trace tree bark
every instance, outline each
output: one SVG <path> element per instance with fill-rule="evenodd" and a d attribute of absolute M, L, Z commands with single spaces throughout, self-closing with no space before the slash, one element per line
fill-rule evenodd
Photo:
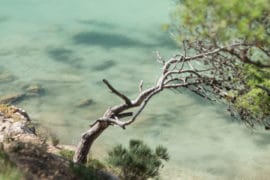
<path fill-rule="evenodd" d="M 96 139 L 109 125 L 109 123 L 105 121 L 99 121 L 93 125 L 89 130 L 82 134 L 81 140 L 80 141 L 77 147 L 73 160 L 76 163 L 85 164 L 87 161 L 87 156 L 90 149 L 93 143 Z"/>

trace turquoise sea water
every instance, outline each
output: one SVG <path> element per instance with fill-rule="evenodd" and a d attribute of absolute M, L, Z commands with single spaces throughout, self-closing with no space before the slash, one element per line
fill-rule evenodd
<path fill-rule="evenodd" d="M 28 98 L 18 104 L 28 111 L 34 121 L 40 123 L 58 135 L 63 143 L 76 144 L 80 136 L 96 118 L 100 117 L 108 107 L 120 103 L 119 99 L 108 92 L 101 80 L 105 78 L 123 92 L 134 98 L 137 96 L 139 80 L 144 80 L 145 87 L 150 87 L 151 83 L 156 81 L 161 68 L 155 61 L 155 51 L 159 51 L 165 58 L 174 54 L 177 50 L 168 33 L 161 31 L 162 24 L 169 22 L 169 13 L 174 3 L 170 1 L 139 0 L 135 1 L 83 0 L 0 0 L 0 73 L 14 78 L 12 81 L 0 82 L 0 97 L 12 93 L 20 93 L 25 91 L 25 86 L 38 84 L 45 89 L 43 96 Z M 162 179 L 265 179 L 269 176 L 270 160 L 269 133 L 258 130 L 251 130 L 230 118 L 224 105 L 211 103 L 186 92 L 178 94 L 168 91 L 156 96 L 135 123 L 124 131 L 116 127 L 111 127 L 98 139 L 93 148 L 93 155 L 100 156 L 114 145 L 118 143 L 127 144 L 130 138 L 142 139 L 153 147 L 159 144 L 167 146 L 172 159 L 166 165 L 162 173 Z M 91 98 L 94 102 L 88 107 L 79 108 L 75 106 L 82 100 Z"/>

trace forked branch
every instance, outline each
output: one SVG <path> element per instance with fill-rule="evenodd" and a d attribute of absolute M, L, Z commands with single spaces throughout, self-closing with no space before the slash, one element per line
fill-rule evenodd
<path fill-rule="evenodd" d="M 247 44 L 242 43 L 238 43 L 227 46 L 214 48 L 210 47 L 209 49 L 199 50 L 194 55 L 194 48 L 189 54 L 190 45 L 185 44 L 184 55 L 177 55 L 165 62 L 157 52 L 159 62 L 162 64 L 162 72 L 156 84 L 149 88 L 143 90 L 143 82 L 142 80 L 139 86 L 139 92 L 136 98 L 132 100 L 124 94 L 120 92 L 115 88 L 105 79 L 102 80 L 112 93 L 121 98 L 124 102 L 122 104 L 108 108 L 104 115 L 93 123 L 88 131 L 83 134 L 74 156 L 74 162 L 85 163 L 87 158 L 87 155 L 94 141 L 104 130 L 110 126 L 118 126 L 124 129 L 129 125 L 135 122 L 137 118 L 144 109 L 149 101 L 157 94 L 166 89 L 175 89 L 186 88 L 195 93 L 207 99 L 216 99 L 228 95 L 222 90 L 233 88 L 233 86 L 231 82 L 232 76 L 237 76 L 238 69 L 234 67 L 235 59 L 229 57 L 234 55 L 230 54 L 230 50 L 247 46 Z M 125 120 L 128 116 L 131 119 Z M 134 111 L 137 106 L 138 110 Z M 225 70 L 228 73 L 224 73 Z"/>
<path fill-rule="evenodd" d="M 131 103 L 130 99 L 126 96 L 118 91 L 105 79 L 103 79 L 103 81 L 112 92 L 113 93 L 117 95 L 119 97 L 125 101 L 125 103 L 130 105 Z"/>

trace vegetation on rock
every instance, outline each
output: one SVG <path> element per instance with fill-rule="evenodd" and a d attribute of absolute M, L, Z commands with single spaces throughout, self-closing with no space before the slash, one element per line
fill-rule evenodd
<path fill-rule="evenodd" d="M 105 178 L 111 175 L 105 171 L 105 166 L 97 160 L 88 161 L 87 165 L 81 165 L 71 162 L 74 152 L 66 149 L 60 149 L 60 147 L 54 147 L 56 141 L 51 141 L 52 145 L 47 142 L 46 138 L 38 136 L 40 132 L 36 135 L 34 131 L 30 130 L 35 127 L 28 127 L 31 123 L 30 119 L 25 111 L 14 106 L 0 105 L 0 127 L 4 127 L 0 132 L 1 137 L 4 136 L 4 138 L 0 138 L 0 179 L 6 180 L 29 179 L 59 179 L 72 180 L 107 179 Z M 46 137 L 51 137 L 51 134 L 42 133 Z M 104 171 L 100 172 L 102 168 Z"/>
<path fill-rule="evenodd" d="M 0 111 L 4 116 L 6 118 L 11 118 L 15 120 L 20 120 L 21 118 L 21 116 L 20 115 L 15 113 L 16 112 L 16 108 L 13 107 L 5 104 L 0 104 Z"/>
<path fill-rule="evenodd" d="M 71 161 L 72 161 L 72 159 L 74 155 L 75 152 L 71 150 L 63 149 L 59 151 L 59 154 L 63 157 Z"/>

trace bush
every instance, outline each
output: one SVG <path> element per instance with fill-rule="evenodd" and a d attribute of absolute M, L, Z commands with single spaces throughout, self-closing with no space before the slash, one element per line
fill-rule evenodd
<path fill-rule="evenodd" d="M 129 149 L 124 148 L 121 144 L 113 148 L 114 149 L 107 154 L 109 155 L 108 162 L 114 166 L 120 168 L 122 178 L 128 180 L 143 180 L 149 178 L 157 177 L 159 175 L 159 171 L 163 166 L 162 160 L 169 161 L 169 156 L 165 147 L 159 146 L 153 151 L 146 145 L 142 141 L 138 140 L 130 140 L 129 145 Z"/>
<path fill-rule="evenodd" d="M 96 170 L 92 168 L 90 168 L 80 164 L 71 163 L 70 166 L 71 170 L 78 176 L 79 176 L 81 180 L 98 180 L 97 176 L 96 175 Z"/>
<path fill-rule="evenodd" d="M 106 169 L 106 167 L 103 163 L 96 159 L 93 159 L 89 157 L 87 160 L 87 162 L 85 165 L 81 164 L 73 163 L 72 160 L 75 153 L 74 151 L 70 150 L 62 149 L 59 153 L 61 156 L 71 161 L 70 163 L 70 167 L 73 172 L 82 180 L 99 180 L 102 178 L 98 177 L 98 171 L 104 169 Z"/>
<path fill-rule="evenodd" d="M 72 161 L 73 157 L 75 153 L 74 151 L 70 150 L 62 149 L 59 153 L 61 156 L 71 161 Z"/>
<path fill-rule="evenodd" d="M 57 146 L 60 142 L 60 141 L 57 135 L 53 133 L 50 134 L 50 139 L 53 146 Z"/>
<path fill-rule="evenodd" d="M 89 158 L 87 161 L 87 162 L 86 166 L 90 168 L 92 168 L 98 170 L 106 169 L 106 165 L 104 164 L 100 161 L 96 159 Z"/>

